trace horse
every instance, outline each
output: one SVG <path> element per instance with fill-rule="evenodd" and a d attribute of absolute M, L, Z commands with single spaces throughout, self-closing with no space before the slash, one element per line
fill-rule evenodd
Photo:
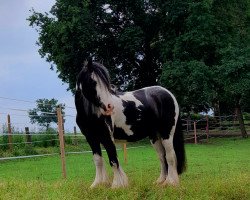
<path fill-rule="evenodd" d="M 93 159 L 96 169 L 96 174 L 93 182 L 91 188 L 104 184 L 109 184 L 109 179 L 104 164 L 104 160 L 102 156 L 101 145 L 105 148 L 113 171 L 113 181 L 111 187 L 116 188 L 128 186 L 128 178 L 121 166 L 118 159 L 115 141 L 124 140 L 128 142 L 134 142 L 142 139 L 148 137 L 157 154 L 160 161 L 160 175 L 155 184 L 166 186 L 168 185 L 177 186 L 179 183 L 179 174 L 185 171 L 186 161 L 184 143 L 179 112 L 179 107 L 175 97 L 170 91 L 160 86 L 152 86 L 128 92 L 121 92 L 117 90 L 112 86 L 108 70 L 101 64 L 93 61 L 90 58 L 78 75 L 76 85 L 75 100 L 75 104 L 77 112 L 76 118 L 76 122 L 91 148 L 93 155 Z"/>

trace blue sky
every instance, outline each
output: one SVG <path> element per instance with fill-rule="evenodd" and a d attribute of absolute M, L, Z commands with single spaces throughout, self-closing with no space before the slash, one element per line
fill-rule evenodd
<path fill-rule="evenodd" d="M 1 126 L 6 122 L 6 115 L 8 112 L 11 116 L 12 122 L 14 126 L 24 130 L 24 126 L 28 126 L 36 128 L 29 123 L 29 118 L 24 115 L 28 114 L 24 111 L 18 111 L 8 108 L 27 110 L 35 107 L 35 103 L 30 103 L 41 98 L 56 99 L 70 107 L 74 107 L 74 99 L 71 93 L 67 91 L 67 85 L 62 83 L 62 82 L 57 76 L 56 72 L 50 70 L 50 63 L 47 63 L 38 53 L 38 46 L 35 44 L 38 39 L 38 34 L 35 29 L 29 26 L 29 22 L 26 20 L 30 14 L 29 10 L 33 7 L 35 11 L 42 12 L 49 11 L 51 7 L 55 2 L 54 0 L 1 0 L 0 3 L 0 134 L 2 130 Z M 73 117 L 66 117 L 66 129 L 72 129 L 75 124 Z M 76 110 L 68 108 L 66 114 L 74 116 Z M 30 102 L 15 101 L 4 99 L 5 98 L 26 100 Z"/>

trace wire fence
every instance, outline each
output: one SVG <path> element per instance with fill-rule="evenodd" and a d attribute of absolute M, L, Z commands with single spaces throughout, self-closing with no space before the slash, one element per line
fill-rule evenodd
<path fill-rule="evenodd" d="M 188 142 L 192 142 L 196 143 L 200 142 L 209 141 L 209 138 L 233 137 L 237 136 L 241 136 L 241 134 L 240 125 L 236 115 L 220 116 L 210 116 L 206 115 L 208 116 L 201 116 L 200 119 L 182 119 L 183 125 L 183 129 L 185 133 L 185 141 Z M 250 122 L 249 120 L 245 120 L 244 126 L 245 126 L 247 132 L 249 132 L 250 130 Z"/>
<path fill-rule="evenodd" d="M 30 123 L 30 118 L 29 111 L 32 107 L 27 107 L 6 106 L 3 102 L 0 107 L 0 162 L 9 162 L 32 158 L 35 159 L 52 157 L 58 159 L 57 168 L 66 168 L 62 166 L 65 165 L 65 156 L 91 154 L 92 151 L 87 143 L 85 138 L 80 132 L 75 123 L 75 114 L 76 112 L 74 107 L 65 105 L 64 115 L 60 109 L 61 116 L 59 116 L 58 112 L 40 112 L 39 115 L 45 118 L 53 117 L 57 119 L 56 123 L 48 129 L 43 128 L 35 124 Z M 239 122 L 234 114 L 229 116 L 202 116 L 198 119 L 182 119 L 183 129 L 185 138 L 185 142 L 190 143 L 208 142 L 210 138 L 217 137 L 240 136 Z M 117 150 L 124 152 L 124 162 L 127 163 L 127 149 L 144 148 L 149 145 L 149 141 L 144 140 L 138 143 L 117 145 Z M 0 97 L 0 100 L 5 101 L 11 101 L 24 103 L 35 105 L 35 101 L 12 99 L 13 98 Z M 50 175 L 52 177 L 61 177 L 57 171 L 52 171 Z M 47 169 L 55 169 L 55 164 L 48 164 Z M 245 125 L 248 131 L 250 130 L 249 121 Z M 66 177 L 66 172 L 63 172 L 63 177 Z M 60 132 L 60 122 L 62 130 Z M 0 168 L 0 178 L 2 173 Z"/>

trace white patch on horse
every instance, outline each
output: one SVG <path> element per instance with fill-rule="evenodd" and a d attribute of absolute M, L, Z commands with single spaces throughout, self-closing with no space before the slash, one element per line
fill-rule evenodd
<path fill-rule="evenodd" d="M 128 92 L 118 97 L 114 95 L 112 97 L 113 100 L 112 101 L 114 108 L 113 114 L 112 117 L 113 124 L 117 127 L 123 129 L 126 134 L 129 135 L 129 136 L 134 134 L 134 133 L 131 129 L 131 125 L 126 124 L 126 117 L 124 113 L 124 108 L 122 100 L 123 101 L 131 101 L 135 102 L 135 104 L 138 110 L 140 110 L 138 107 L 142 105 L 143 105 L 139 100 L 135 98 L 131 92 Z M 140 120 L 139 118 L 138 120 Z"/>
<path fill-rule="evenodd" d="M 91 76 L 91 78 L 97 82 L 96 89 L 96 90 L 98 97 L 100 97 L 101 102 L 107 107 L 108 107 L 108 104 L 111 104 L 111 96 L 110 92 L 109 92 L 107 87 L 103 84 L 102 80 L 93 72 Z"/>
<path fill-rule="evenodd" d="M 91 188 L 95 187 L 100 184 L 103 184 L 108 183 L 108 176 L 104 165 L 104 161 L 102 157 L 100 155 L 96 154 L 95 155 L 94 153 L 93 158 L 96 168 L 96 174 L 95 179 L 91 186 Z"/>
<path fill-rule="evenodd" d="M 167 176 L 167 171 L 165 163 L 165 158 L 166 160 L 165 155 L 165 150 L 161 141 L 162 140 L 157 140 L 154 144 L 151 140 L 152 147 L 153 146 L 157 153 L 158 157 L 160 161 L 161 170 L 159 178 L 157 179 L 155 183 L 157 184 L 161 184 L 162 183 L 166 180 Z"/>
<path fill-rule="evenodd" d="M 131 101 L 135 102 L 137 108 L 142 105 L 144 105 L 140 102 L 142 101 L 140 101 L 136 98 L 135 97 L 132 92 L 128 92 L 124 93 L 124 94 L 119 96 L 122 100 L 127 101 Z"/>
<path fill-rule="evenodd" d="M 177 170 L 177 161 L 176 156 L 173 145 L 173 135 L 170 135 L 169 139 L 162 140 L 162 143 L 165 149 L 166 153 L 166 158 L 168 165 L 168 174 L 166 179 L 163 184 L 164 185 L 172 185 L 177 186 L 179 183 L 179 178 Z"/>
<path fill-rule="evenodd" d="M 113 135 L 113 131 L 112 131 L 110 126 L 106 121 L 105 119 L 105 123 L 108 128 L 110 135 L 112 141 L 115 142 L 114 136 Z M 112 122 L 111 126 L 114 127 L 112 118 L 111 117 Z"/>
<path fill-rule="evenodd" d="M 82 84 L 80 82 L 79 88 L 82 90 Z"/>

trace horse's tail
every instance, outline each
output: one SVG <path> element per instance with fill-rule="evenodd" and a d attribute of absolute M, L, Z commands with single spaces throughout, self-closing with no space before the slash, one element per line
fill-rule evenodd
<path fill-rule="evenodd" d="M 174 136 L 173 141 L 174 148 L 177 159 L 177 170 L 178 174 L 180 174 L 185 171 L 186 167 L 186 157 L 184 145 L 184 138 L 182 129 L 182 125 L 180 117 L 179 117 L 177 121 L 176 128 Z"/>

